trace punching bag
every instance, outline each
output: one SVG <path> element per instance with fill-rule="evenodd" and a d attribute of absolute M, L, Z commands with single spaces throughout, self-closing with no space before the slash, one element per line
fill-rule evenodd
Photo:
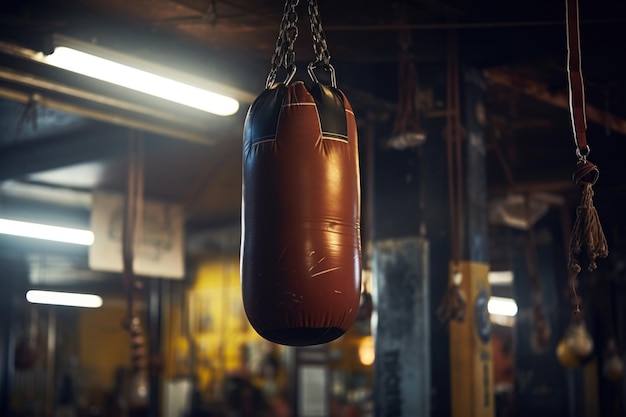
<path fill-rule="evenodd" d="M 348 100 L 339 89 L 316 82 L 309 86 L 299 81 L 291 84 L 279 83 L 265 89 L 250 107 L 244 124 L 241 278 L 244 307 L 249 321 L 258 333 L 267 340 L 284 345 L 300 346 L 326 343 L 339 337 L 351 326 L 358 314 L 361 282 L 360 215 L 360 189 L 357 132 L 354 114 Z"/>

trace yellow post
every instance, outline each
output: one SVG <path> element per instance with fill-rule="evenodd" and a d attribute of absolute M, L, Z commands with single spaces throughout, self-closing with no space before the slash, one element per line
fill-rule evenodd
<path fill-rule="evenodd" d="M 467 310 L 464 322 L 450 321 L 451 402 L 452 417 L 494 417 L 493 369 L 490 320 L 487 305 L 490 295 L 490 288 L 488 280 L 489 265 L 480 262 L 460 261 L 459 270 L 462 276 L 461 288 L 467 300 Z"/>

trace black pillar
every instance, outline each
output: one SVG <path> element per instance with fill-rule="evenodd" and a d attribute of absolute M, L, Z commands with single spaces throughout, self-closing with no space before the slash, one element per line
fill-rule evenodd
<path fill-rule="evenodd" d="M 519 416 L 566 415 L 570 417 L 584 416 L 582 388 L 582 369 L 565 369 L 558 364 L 555 354 L 557 345 L 569 321 L 571 306 L 563 298 L 567 282 L 566 259 L 563 248 L 561 221 L 558 212 L 551 211 L 534 226 L 535 234 L 538 277 L 541 283 L 541 293 L 545 315 L 551 329 L 549 346 L 545 349 L 538 350 L 532 343 L 534 326 L 532 316 L 533 296 L 526 255 L 527 232 L 511 229 L 510 234 L 510 256 L 514 279 L 514 289 L 518 310 L 515 327 L 516 409 Z"/>
<path fill-rule="evenodd" d="M 399 150 L 383 146 L 384 140 L 390 136 L 392 128 L 381 124 L 377 126 L 377 144 L 375 156 L 374 217 L 374 242 L 379 243 L 421 238 L 428 246 L 425 273 L 427 283 L 429 342 L 428 356 L 430 371 L 424 365 L 419 372 L 429 372 L 430 417 L 448 417 L 452 415 L 450 349 L 450 326 L 436 320 L 436 310 L 448 286 L 449 268 L 451 257 L 451 234 L 448 189 L 448 174 L 444 133 L 446 126 L 446 62 L 443 56 L 440 62 L 418 64 L 418 70 L 421 90 L 431 94 L 433 107 L 422 113 L 422 126 L 427 136 L 423 145 Z M 479 70 L 464 70 L 460 76 L 460 117 L 464 132 L 462 140 L 463 152 L 462 158 L 463 198 L 463 252 L 461 257 L 466 269 L 467 279 L 474 287 L 487 282 L 488 260 L 487 199 L 484 96 L 485 86 Z M 487 406 L 483 407 L 489 414 L 493 409 L 490 342 L 487 336 L 480 344 L 471 360 L 481 364 L 480 371 L 471 376 L 483 387 L 489 398 Z M 486 396 L 477 390 L 467 395 L 468 403 L 484 404 Z M 488 288 L 486 283 L 486 291 L 480 292 L 481 317 L 485 317 Z M 466 329 L 467 338 L 474 335 L 475 324 L 472 320 L 471 328 Z M 475 294 L 468 293 L 470 308 L 474 308 Z M 375 372 L 375 388 L 384 384 Z M 378 308 L 393 304 L 393 300 L 387 304 L 380 300 Z M 420 388 L 415 385 L 415 395 L 421 395 Z M 388 285 L 400 285 L 401 280 Z M 377 363 L 382 352 L 377 351 Z M 414 320 L 422 319 L 413 315 Z"/>
<path fill-rule="evenodd" d="M 10 382 L 10 373 L 12 358 L 11 351 L 12 347 L 10 343 L 11 337 L 11 322 L 13 321 L 12 312 L 12 287 L 13 277 L 9 273 L 0 278 L 0 371 L 0 415 L 9 415 L 9 406 L 10 394 L 9 390 Z"/>
<path fill-rule="evenodd" d="M 406 317 L 416 321 L 408 325 L 423 326 L 429 336 L 418 342 L 420 354 L 427 353 L 427 363 L 420 366 L 402 362 L 398 365 L 405 369 L 407 364 L 418 368 L 409 371 L 421 373 L 422 381 L 429 380 L 429 386 L 423 387 L 414 379 L 414 394 L 418 396 L 428 395 L 429 416 L 450 417 L 449 329 L 437 321 L 435 312 L 438 304 L 447 287 L 449 252 L 449 218 L 447 200 L 447 174 L 445 141 L 442 136 L 445 124 L 445 117 L 423 117 L 422 128 L 426 131 L 427 139 L 421 146 L 399 150 L 385 147 L 383 141 L 391 135 L 392 125 L 379 122 L 376 128 L 376 135 L 374 159 L 375 172 L 373 192 L 374 209 L 373 218 L 373 239 L 384 257 L 395 257 L 396 268 L 403 263 L 407 269 L 402 273 L 397 271 L 387 276 L 385 285 L 391 290 L 394 286 L 415 285 L 420 295 L 425 297 L 422 307 L 426 308 L 425 313 L 417 314 L 405 313 Z M 432 90 L 435 103 L 445 98 L 445 64 L 421 64 L 418 69 L 421 83 L 424 89 Z M 374 396 L 385 396 L 385 382 L 379 373 L 380 361 L 385 361 L 378 345 L 374 378 Z M 380 308 L 395 308 L 394 299 L 381 300 L 389 295 L 382 291 L 378 296 L 377 314 L 393 316 L 395 310 L 381 312 Z M 422 257 L 419 262 L 409 263 L 406 245 L 413 241 L 413 257 Z M 399 251 L 394 256 L 390 251 L 395 244 Z M 417 250 L 417 241 L 422 242 L 423 250 Z M 417 296 L 416 292 L 406 294 L 406 298 Z M 387 263 L 384 259 L 379 259 L 381 268 Z"/>
<path fill-rule="evenodd" d="M 462 185 L 457 203 L 461 236 L 456 238 L 461 242 L 460 257 L 457 267 L 462 279 L 459 286 L 466 297 L 465 321 L 461 322 L 453 320 L 448 324 L 450 335 L 450 366 L 451 416 L 456 417 L 492 417 L 495 411 L 493 384 L 493 368 L 490 319 L 487 306 L 492 291 L 489 284 L 486 158 L 485 131 L 485 82 L 480 71 L 475 68 L 462 66 L 459 72 L 459 118 L 463 129 L 460 136 L 461 164 L 455 168 L 455 173 L 460 172 L 460 178 L 455 179 Z M 451 262 L 451 269 L 456 267 Z M 454 233 L 449 238 L 454 239 Z"/>
<path fill-rule="evenodd" d="M 2 271 L 2 276 L 0 276 L 0 416 L 10 416 L 10 406 L 12 379 L 14 372 L 14 356 L 16 343 L 15 336 L 15 326 L 16 316 L 15 312 L 16 298 L 19 290 L 23 288 L 28 278 L 28 269 L 25 263 L 18 259 L 12 258 L 0 258 L 0 267 Z"/>

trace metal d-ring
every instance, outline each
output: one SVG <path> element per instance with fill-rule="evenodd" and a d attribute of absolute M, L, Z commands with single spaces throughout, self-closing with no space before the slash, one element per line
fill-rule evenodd
<path fill-rule="evenodd" d="M 291 64 L 287 70 L 288 72 L 283 83 L 284 85 L 288 85 L 293 79 L 297 71 L 297 67 L 296 67 L 295 63 Z M 265 88 L 268 89 L 272 88 L 276 83 L 275 78 L 276 80 L 276 73 L 274 73 L 270 72 L 266 81 L 266 85 Z"/>
<path fill-rule="evenodd" d="M 590 152 L 590 148 L 589 145 L 586 145 L 585 149 L 584 147 L 584 152 L 581 151 L 581 148 L 577 147 L 576 150 L 576 156 L 578 157 L 579 161 L 586 161 L 588 156 Z"/>
<path fill-rule="evenodd" d="M 297 71 L 297 68 L 294 62 L 289 66 L 288 71 L 288 73 L 283 83 L 285 84 L 283 85 L 288 85 L 293 79 Z"/>
<path fill-rule="evenodd" d="M 335 71 L 334 67 L 329 63 L 324 63 L 319 61 L 315 61 L 308 64 L 307 69 L 309 75 L 313 82 L 318 83 L 320 82 L 315 74 L 315 70 L 319 64 L 323 64 L 324 69 L 329 72 L 330 76 L 331 85 L 333 88 L 337 88 L 336 78 Z"/>

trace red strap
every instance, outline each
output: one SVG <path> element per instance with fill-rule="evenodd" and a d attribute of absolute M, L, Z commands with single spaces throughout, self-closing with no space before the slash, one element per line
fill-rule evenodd
<path fill-rule="evenodd" d="M 585 102 L 584 87 L 582 75 L 580 45 L 578 0 L 566 0 L 567 33 L 568 49 L 568 73 L 570 108 L 575 145 L 582 156 L 586 156 L 588 152 L 586 134 L 586 123 Z"/>

